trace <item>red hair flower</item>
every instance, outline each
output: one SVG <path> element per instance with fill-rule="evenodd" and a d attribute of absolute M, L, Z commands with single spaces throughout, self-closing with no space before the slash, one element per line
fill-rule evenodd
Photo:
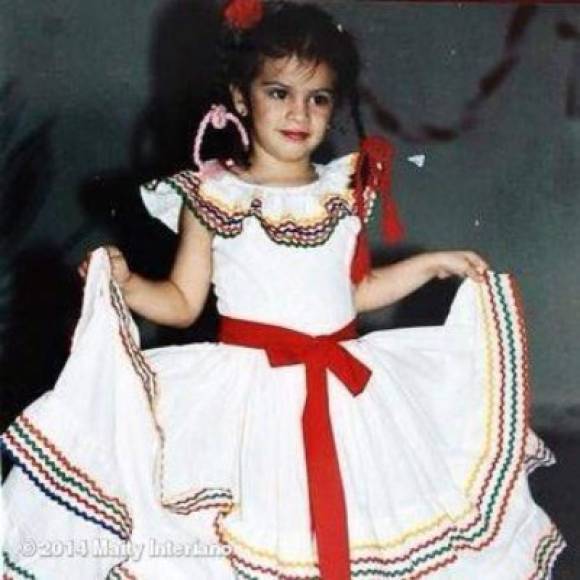
<path fill-rule="evenodd" d="M 233 28 L 244 30 L 252 28 L 262 19 L 263 13 L 263 5 L 262 0 L 230 0 L 224 11 L 224 17 L 227 23 Z"/>

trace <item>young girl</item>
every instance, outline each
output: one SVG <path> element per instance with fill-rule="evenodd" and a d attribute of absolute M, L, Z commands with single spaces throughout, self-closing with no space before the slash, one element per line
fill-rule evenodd
<path fill-rule="evenodd" d="M 227 89 L 237 116 L 216 105 L 203 121 L 194 149 L 199 171 L 186 171 L 148 185 L 141 194 L 150 212 L 181 235 L 170 278 L 152 282 L 131 271 L 118 247 L 95 250 L 90 259 L 83 306 L 70 357 L 55 388 L 25 410 L 1 437 L 16 464 L 3 489 L 8 515 L 4 556 L 5 578 L 267 579 L 428 578 L 509 580 L 550 577 L 554 560 L 566 544 L 557 529 L 529 495 L 526 474 L 539 465 L 553 463 L 553 456 L 529 427 L 525 330 L 514 278 L 493 272 L 479 255 L 470 251 L 428 252 L 382 268 L 370 269 L 364 229 L 376 197 L 381 196 L 390 238 L 400 232 L 389 193 L 390 147 L 376 138 L 363 139 L 360 151 L 319 166 L 310 162 L 341 103 L 351 103 L 358 122 L 356 90 L 359 58 L 350 34 L 319 8 L 304 4 L 235 1 L 227 7 Z M 355 314 L 391 305 L 432 279 L 465 276 L 444 325 L 375 332 L 358 338 L 354 326 Z M 192 325 L 201 311 L 212 283 L 221 320 L 218 342 L 141 351 L 129 309 L 159 324 L 180 327 Z M 223 160 L 201 161 L 204 130 L 228 126 L 240 131 L 240 140 Z"/>

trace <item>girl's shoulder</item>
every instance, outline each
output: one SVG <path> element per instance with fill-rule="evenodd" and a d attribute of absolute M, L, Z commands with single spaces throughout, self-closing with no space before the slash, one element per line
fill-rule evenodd
<path fill-rule="evenodd" d="M 243 180 L 216 160 L 206 162 L 201 172 L 186 170 L 174 175 L 145 184 L 141 189 L 142 198 L 149 213 L 176 232 L 181 204 L 185 203 L 204 225 L 217 234 L 226 237 L 231 237 L 241 233 L 244 219 L 252 215 L 259 220 L 269 235 L 276 241 L 293 245 L 318 245 L 326 240 L 340 219 L 349 215 L 357 215 L 354 192 L 354 176 L 359 152 L 354 152 L 335 159 L 326 164 L 315 164 L 317 179 L 311 183 L 297 186 L 254 184 Z M 372 205 L 372 194 L 369 193 L 368 205 Z"/>

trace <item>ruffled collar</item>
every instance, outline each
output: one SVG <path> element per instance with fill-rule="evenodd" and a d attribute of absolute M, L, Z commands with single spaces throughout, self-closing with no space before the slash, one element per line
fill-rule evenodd
<path fill-rule="evenodd" d="M 223 168 L 216 162 L 203 174 L 191 171 L 184 171 L 165 179 L 150 183 L 141 191 L 144 201 L 151 214 L 166 222 L 160 215 L 156 215 L 153 207 L 156 203 L 151 196 L 158 196 L 170 192 L 179 194 L 187 205 L 207 228 L 222 237 L 232 237 L 242 233 L 244 219 L 251 216 L 258 220 L 270 238 L 277 243 L 303 247 L 316 246 L 326 242 L 343 216 L 357 215 L 353 186 L 353 179 L 358 153 L 352 153 L 336 159 L 325 165 L 314 165 L 319 178 L 308 184 L 293 186 L 254 184 L 244 180 Z M 370 209 L 375 195 L 369 191 L 366 195 L 365 205 Z M 166 197 L 166 210 L 169 202 Z M 365 211 L 364 216 L 371 212 Z"/>
<path fill-rule="evenodd" d="M 209 172 L 214 174 L 205 180 L 207 188 L 211 185 L 238 188 L 252 194 L 258 194 L 262 193 L 298 195 L 303 194 L 314 195 L 334 190 L 335 194 L 350 192 L 352 177 L 356 164 L 357 153 L 352 153 L 336 159 L 327 164 L 313 164 L 318 178 L 309 183 L 297 185 L 263 184 L 253 183 L 243 179 L 232 172 L 225 170 L 216 160 L 212 163 L 214 170 Z"/>

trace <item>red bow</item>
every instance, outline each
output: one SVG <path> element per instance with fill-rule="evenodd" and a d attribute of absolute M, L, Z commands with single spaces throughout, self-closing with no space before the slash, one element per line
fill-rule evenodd
<path fill-rule="evenodd" d="M 358 214 L 362 221 L 366 220 L 364 195 L 365 191 L 369 189 L 375 192 L 380 198 L 382 209 L 381 231 L 386 242 L 399 242 L 404 236 L 404 228 L 400 220 L 391 190 L 392 180 L 392 168 L 394 153 L 394 148 L 388 141 L 380 137 L 373 136 L 362 139 L 354 177 L 354 189 L 355 202 Z M 370 258 L 366 231 L 361 228 L 351 269 L 351 277 L 354 283 L 360 282 L 366 273 L 370 272 Z"/>
<path fill-rule="evenodd" d="M 227 23 L 233 28 L 244 30 L 254 27 L 263 17 L 263 4 L 261 0 L 230 0 L 224 11 L 224 17 Z"/>
<path fill-rule="evenodd" d="M 391 192 L 392 176 L 392 168 L 394 153 L 394 147 L 387 141 L 379 137 L 370 136 L 362 141 L 356 167 L 355 178 L 355 197 L 360 217 L 365 217 L 360 214 L 364 211 L 363 192 L 368 188 L 375 191 L 381 198 L 382 208 L 382 230 L 385 241 L 396 242 L 401 240 L 404 234 L 404 229 L 399 217 Z"/>
<path fill-rule="evenodd" d="M 312 336 L 281 327 L 250 321 L 221 317 L 220 324 L 219 340 L 228 344 L 264 349 L 272 366 L 280 366 L 304 363 L 306 372 L 306 400 L 302 420 L 307 475 L 312 522 L 315 533 L 321 577 L 325 580 L 346 580 L 351 579 L 346 504 L 330 416 L 327 379 L 327 371 L 332 372 L 349 390 L 354 397 L 363 391 L 371 376 L 371 371 L 339 342 L 357 337 L 354 321 L 331 335 Z"/>

